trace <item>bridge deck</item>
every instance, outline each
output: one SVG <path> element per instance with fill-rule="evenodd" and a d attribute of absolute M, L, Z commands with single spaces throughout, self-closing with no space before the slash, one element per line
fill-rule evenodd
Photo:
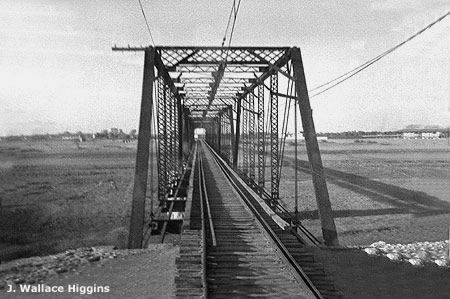
<path fill-rule="evenodd" d="M 203 157 L 205 177 L 216 239 L 216 247 L 212 243 L 211 232 L 207 231 L 207 281 L 209 297 L 218 297 L 234 295 L 261 297 L 273 297 L 277 296 L 301 298 L 314 298 L 307 285 L 295 276 L 283 259 L 267 234 L 243 201 L 235 191 L 214 160 L 211 153 L 206 149 L 202 153 Z"/>

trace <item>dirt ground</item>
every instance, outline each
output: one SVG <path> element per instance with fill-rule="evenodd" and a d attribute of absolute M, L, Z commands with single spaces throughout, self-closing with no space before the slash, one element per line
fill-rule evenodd
<path fill-rule="evenodd" d="M 179 252 L 179 247 L 168 244 L 153 244 L 147 249 L 143 249 L 136 253 L 113 259 L 84 265 L 76 272 L 69 272 L 51 277 L 46 283 L 47 285 L 63 287 L 64 291 L 60 293 L 43 293 L 41 294 L 21 292 L 20 287 L 15 287 L 16 292 L 6 293 L 6 290 L 0 290 L 0 297 L 5 298 L 125 298 L 174 298 L 175 292 L 175 276 L 176 270 L 175 259 Z M 110 288 L 108 292 L 103 292 L 106 287 Z M 70 287 L 72 287 L 72 291 L 68 292 Z M 74 288 L 74 286 L 78 285 L 78 288 Z"/>
<path fill-rule="evenodd" d="M 375 139 L 358 142 L 351 140 L 331 140 L 320 144 L 331 201 L 336 221 L 340 241 L 342 245 L 367 245 L 380 240 L 390 243 L 407 243 L 419 241 L 430 241 L 445 240 L 448 236 L 448 231 L 450 224 L 450 155 L 450 146 L 447 139 L 431 140 Z M 303 223 L 320 236 L 320 226 L 310 173 L 307 170 L 308 166 L 305 145 L 301 143 L 300 148 L 299 195 L 299 216 Z M 282 202 L 292 211 L 294 210 L 294 195 L 293 146 L 287 145 L 280 186 Z"/>
<path fill-rule="evenodd" d="M 323 250 L 315 249 L 315 255 L 318 260 L 323 263 L 327 274 L 331 275 L 336 286 L 340 290 L 345 294 L 345 298 L 352 298 L 356 299 L 367 298 L 386 298 L 405 299 L 418 298 L 422 299 L 427 298 L 434 299 L 447 298 L 450 293 L 450 285 L 448 281 L 450 270 L 449 268 L 440 268 L 435 265 L 427 265 L 420 267 L 413 266 L 408 263 L 398 262 L 392 262 L 388 258 L 379 256 L 369 256 L 359 249 L 344 248 L 342 249 L 327 249 Z"/>
<path fill-rule="evenodd" d="M 26 256 L 48 254 L 76 247 L 99 245 L 114 245 L 123 247 L 126 243 L 134 169 L 136 143 L 123 143 L 119 141 L 106 140 L 76 144 L 75 142 L 58 140 L 45 142 L 28 141 L 18 142 L 0 142 L 0 199 L 1 203 L 0 218 L 0 259 L 4 260 Z"/>
<path fill-rule="evenodd" d="M 100 141 L 78 144 L 68 141 L 0 143 L 0 251 L 2 260 L 35 255 L 44 255 L 82 246 L 111 245 L 123 247 L 126 243 L 136 144 L 125 144 L 120 141 Z M 443 240 L 448 237 L 450 222 L 450 146 L 447 140 L 365 140 L 359 143 L 352 140 L 332 140 L 320 144 L 340 242 L 344 246 L 364 246 L 380 240 L 392 244 Z M 335 280 L 338 287 L 350 298 L 440 298 L 449 291 L 446 285 L 448 270 L 430 266 L 414 267 L 404 263 L 394 263 L 383 257 L 372 257 L 357 249 L 347 248 L 340 251 L 318 251 L 316 255 Z M 154 249 L 148 256 L 132 257 L 123 261 L 113 261 L 105 266 L 88 268 L 82 275 L 55 278 L 52 284 L 93 282 L 99 284 L 110 283 L 120 297 L 137 290 L 148 291 L 148 285 L 157 299 L 159 288 L 170 288 L 176 268 L 169 267 L 177 253 L 176 245 L 172 251 Z M 300 151 L 299 216 L 306 227 L 320 237 L 320 228 L 311 177 L 308 171 L 306 152 L 303 144 Z M 287 144 L 280 188 L 282 201 L 289 210 L 294 211 L 293 180 L 293 147 Z M 161 273 L 161 280 L 148 276 L 139 281 L 139 275 Z M 137 273 L 135 286 L 132 280 L 115 279 L 127 276 Z M 144 283 L 145 279 L 153 282 L 149 285 Z"/>
<path fill-rule="evenodd" d="M 0 142 L 0 199 L 1 203 L 0 232 L 0 250 L 5 258 L 57 252 L 73 247 L 96 245 L 124 245 L 129 217 L 136 143 L 106 140 L 77 144 L 72 141 L 44 141 Z M 450 224 L 450 148 L 448 140 L 418 140 L 379 139 L 360 142 L 353 140 L 331 140 L 319 143 L 328 181 L 328 186 L 341 244 L 346 245 L 367 245 L 380 240 L 390 243 L 406 243 L 418 241 L 434 241 L 446 238 Z M 311 178 L 308 167 L 305 147 L 302 143 L 299 147 L 300 168 L 299 175 L 299 215 L 305 225 L 319 236 L 320 230 L 316 205 Z M 293 180 L 293 146 L 287 143 L 279 194 L 283 202 L 290 210 L 294 211 Z M 156 185 L 151 191 L 156 192 Z M 155 180 L 156 171 L 152 174 Z"/>

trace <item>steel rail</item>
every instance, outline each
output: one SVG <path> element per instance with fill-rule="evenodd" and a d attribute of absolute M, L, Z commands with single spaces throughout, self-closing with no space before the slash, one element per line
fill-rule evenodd
<path fill-rule="evenodd" d="M 204 216 L 204 205 L 202 197 L 201 178 L 201 163 L 200 148 L 197 142 L 196 146 L 197 164 L 195 165 L 198 169 L 198 175 L 200 203 L 201 230 L 202 249 L 201 253 L 202 267 L 202 271 L 201 276 L 205 298 L 207 298 L 208 294 L 206 268 L 207 261 L 206 252 L 206 237 L 205 228 L 206 228 Z M 195 172 L 194 175 L 195 177 Z"/>
<path fill-rule="evenodd" d="M 312 282 L 284 245 L 270 226 L 264 219 L 253 204 L 247 197 L 242 190 L 242 186 L 237 182 L 232 177 L 228 170 L 225 168 L 215 152 L 207 143 L 204 143 L 211 153 L 214 159 L 231 184 L 235 189 L 244 201 L 272 239 L 285 258 L 294 269 L 299 276 L 312 292 L 316 298 L 322 299 L 324 298 L 320 292 Z"/>
<path fill-rule="evenodd" d="M 214 247 L 218 246 L 217 245 L 215 231 L 213 222 L 211 212 L 208 195 L 207 194 L 207 190 L 205 180 L 203 164 L 203 160 L 201 156 L 202 149 L 200 149 L 199 152 L 199 181 L 200 189 L 199 187 L 200 195 L 200 199 L 203 205 L 203 200 L 205 201 L 209 224 L 212 241 Z"/>

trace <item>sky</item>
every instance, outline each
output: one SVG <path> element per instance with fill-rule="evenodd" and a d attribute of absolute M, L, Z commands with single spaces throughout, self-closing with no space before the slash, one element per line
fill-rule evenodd
<path fill-rule="evenodd" d="M 126 131 L 137 128 L 141 93 L 143 54 L 118 53 L 110 51 L 113 45 L 150 45 L 150 40 L 137 0 L 1 0 L 0 5 L 0 135 L 50 133 L 66 131 L 96 132 L 105 128 L 118 127 Z M 342 1 L 324 0 L 309 1 L 287 0 L 242 0 L 232 42 L 233 46 L 299 46 L 302 51 L 308 87 L 312 88 L 341 74 L 397 44 L 450 10 L 448 0 L 373 0 L 369 1 L 351 0 Z M 413 124 L 450 126 L 450 16 L 428 31 L 348 81 L 311 100 L 316 128 L 318 132 L 356 130 L 394 130 Z M 232 1 L 168 0 L 153 1 L 142 0 L 157 45 L 202 46 L 220 46 Z"/>

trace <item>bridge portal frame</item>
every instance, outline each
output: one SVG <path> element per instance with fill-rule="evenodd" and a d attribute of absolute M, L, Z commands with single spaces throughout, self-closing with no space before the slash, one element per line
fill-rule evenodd
<path fill-rule="evenodd" d="M 144 70 L 136 161 L 128 248 L 142 248 L 147 188 L 148 164 L 154 94 L 154 81 L 160 77 L 168 104 L 157 109 L 170 113 L 170 128 L 169 137 L 162 133 L 157 136 L 159 144 L 168 144 L 167 155 L 160 151 L 158 160 L 162 158 L 166 166 L 171 165 L 170 170 L 158 168 L 158 182 L 160 186 L 159 201 L 164 200 L 179 174 L 187 151 L 186 146 L 192 144 L 193 130 L 197 127 L 206 127 L 209 133 L 207 137 L 209 142 L 218 153 L 222 153 L 235 170 L 239 170 L 241 139 L 245 141 L 243 154 L 245 167 L 241 174 L 249 185 L 253 188 L 276 209 L 279 200 L 280 160 L 280 140 L 278 134 L 278 104 L 279 98 L 293 99 L 300 112 L 308 157 L 311 166 L 313 183 L 322 229 L 323 237 L 326 245 L 339 245 L 316 135 L 300 49 L 296 47 L 156 47 L 113 47 L 113 51 L 145 51 Z M 264 88 L 269 89 L 270 111 L 266 111 L 270 125 L 269 141 L 270 147 L 270 191 L 265 189 L 266 152 L 265 148 L 267 133 L 264 129 L 264 109 L 265 97 Z M 295 96 L 278 93 L 278 79 L 280 75 L 289 80 L 295 87 Z M 231 152 L 224 152 L 222 145 L 231 146 Z M 253 102 L 253 97 L 257 97 L 258 103 L 256 112 Z M 266 79 L 270 79 L 270 88 L 265 83 Z M 254 165 L 256 154 L 258 165 Z M 157 99 L 162 93 L 155 93 Z M 157 126 L 163 126 L 161 119 Z M 253 76 L 244 76 L 238 74 L 249 74 Z M 253 123 L 256 116 L 257 126 Z M 256 177 L 255 166 L 258 170 Z M 255 149 L 255 135 L 257 150 Z M 246 132 L 240 132 L 244 128 Z"/>

